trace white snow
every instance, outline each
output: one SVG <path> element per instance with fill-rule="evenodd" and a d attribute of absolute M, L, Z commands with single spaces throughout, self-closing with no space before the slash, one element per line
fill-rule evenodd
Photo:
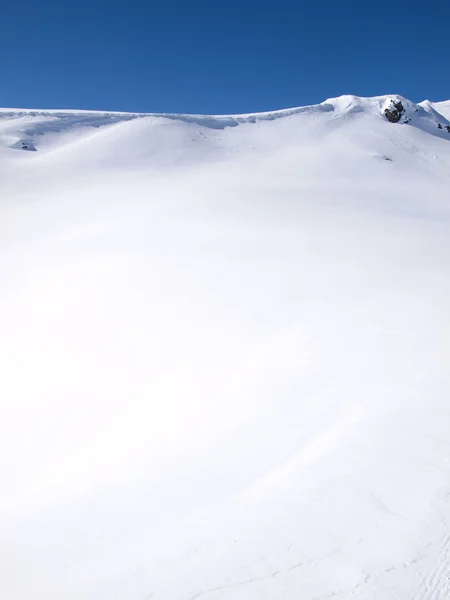
<path fill-rule="evenodd" d="M 438 112 L 448 119 L 450 119 L 450 100 L 446 101 L 445 101 L 434 103 L 430 103 L 435 109 Z"/>
<path fill-rule="evenodd" d="M 258 115 L 198 116 L 3 109 L 0 113 L 0 553 L 2 598 L 44 600 L 326 600 L 447 600 L 450 596 L 450 368 L 450 143 L 448 102 L 415 104 L 397 96 L 366 98 L 344 96 L 315 106 Z M 382 114 L 391 98 L 403 101 L 410 123 L 390 124 Z"/>

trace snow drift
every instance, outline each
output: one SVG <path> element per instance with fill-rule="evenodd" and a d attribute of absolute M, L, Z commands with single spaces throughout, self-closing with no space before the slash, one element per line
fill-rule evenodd
<path fill-rule="evenodd" d="M 450 394 L 450 143 L 448 103 L 413 103 L 399 96 L 368 98 L 345 96 L 314 106 L 256 115 L 200 116 L 2 109 L 0 116 L 1 261 L 0 266 L 0 464 L 1 591 L 10 600 L 145 600 L 223 600 L 324 599 L 443 600 L 449 597 Z M 389 123 L 385 110 L 401 103 L 399 123 Z"/>

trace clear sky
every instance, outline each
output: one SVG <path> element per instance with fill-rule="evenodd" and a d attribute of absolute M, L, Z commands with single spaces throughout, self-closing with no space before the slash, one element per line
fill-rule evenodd
<path fill-rule="evenodd" d="M 53 0 L 21 0 L 2 4 L 0 16 L 0 107 L 71 108 L 161 112 L 233 113 L 260 111 L 316 103 L 341 94 L 372 95 L 398 93 L 417 101 L 450 99 L 450 0 L 436 0 L 432 3 L 415 0 L 337 0 L 226 1 L 204 0 L 120 1 L 86 0 L 70 3 Z"/>

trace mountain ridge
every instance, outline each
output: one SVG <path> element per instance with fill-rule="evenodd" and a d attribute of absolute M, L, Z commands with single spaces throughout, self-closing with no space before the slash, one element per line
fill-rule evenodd
<path fill-rule="evenodd" d="M 446 109 L 450 106 L 450 100 L 436 101 L 431 101 L 427 99 L 416 103 L 399 94 L 388 94 L 376 96 L 360 96 L 349 94 L 328 98 L 320 103 L 290 107 L 281 109 L 254 112 L 238 113 L 178 113 L 156 112 L 124 111 L 93 109 L 66 109 L 24 108 L 0 107 L 0 114 L 17 115 L 28 115 L 33 114 L 37 115 L 88 114 L 95 114 L 135 116 L 163 116 L 209 117 L 216 118 L 243 117 L 250 117 L 277 114 L 283 114 L 315 107 L 319 107 L 325 104 L 334 104 L 344 100 L 371 101 L 380 101 L 380 104 L 387 99 L 392 98 L 402 99 L 419 106 L 427 104 L 433 107 L 437 106 Z"/>
<path fill-rule="evenodd" d="M 139 155 L 142 161 L 146 152 L 151 154 L 150 159 L 153 163 L 160 147 L 164 152 L 171 148 L 176 152 L 182 148 L 185 155 L 189 138 L 195 146 L 209 146 L 212 153 L 218 157 L 221 153 L 221 135 L 230 152 L 235 142 L 242 149 L 239 137 L 245 137 L 249 146 L 256 149 L 266 145 L 269 138 L 261 133 L 260 127 L 270 128 L 270 123 L 278 122 L 280 141 L 284 135 L 287 141 L 296 133 L 302 137 L 312 128 L 322 132 L 331 131 L 355 118 L 363 117 L 374 122 L 387 122 L 386 114 L 397 105 L 403 107 L 397 118 L 400 124 L 407 124 L 440 138 L 450 140 L 450 121 L 437 110 L 442 106 L 426 101 L 416 104 L 399 95 L 379 96 L 368 98 L 346 95 L 335 98 L 330 98 L 319 104 L 276 111 L 241 115 L 199 115 L 155 113 L 131 113 L 96 111 L 22 110 L 0 109 L 0 150 L 7 159 L 11 150 L 28 150 L 37 156 L 58 150 L 68 152 L 75 142 L 84 141 L 88 144 L 109 144 L 110 150 L 103 148 L 100 153 L 111 153 L 114 145 L 119 153 L 126 153 L 130 156 Z M 447 105 L 443 103 L 444 113 Z M 233 129 L 240 132 L 232 133 Z"/>

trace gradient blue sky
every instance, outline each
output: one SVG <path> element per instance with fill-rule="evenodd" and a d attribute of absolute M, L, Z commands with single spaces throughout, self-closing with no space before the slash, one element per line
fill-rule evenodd
<path fill-rule="evenodd" d="M 450 0 L 437 0 L 432 3 L 413 0 L 341 1 L 285 0 L 273 2 L 194 0 L 108 2 L 80 0 L 76 3 L 22 0 L 3 4 L 0 16 L 0 107 L 73 108 L 160 112 L 233 113 L 260 111 L 316 103 L 341 94 L 372 95 L 399 93 L 416 101 L 450 99 Z"/>

